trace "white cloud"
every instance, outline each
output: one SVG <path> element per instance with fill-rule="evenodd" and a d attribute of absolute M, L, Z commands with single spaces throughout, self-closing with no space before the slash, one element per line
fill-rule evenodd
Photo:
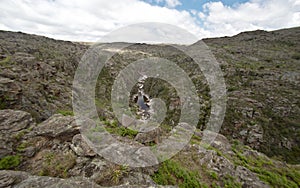
<path fill-rule="evenodd" d="M 151 23 L 147 22 L 149 23 L 144 23 L 131 25 L 117 30 L 110 33 L 101 39 L 100 42 L 119 42 L 117 41 L 133 42 L 138 41 L 144 43 L 165 43 L 188 44 L 192 44 L 200 40 L 196 36 L 184 30 L 173 25 L 168 24 L 156 23 Z"/>
<path fill-rule="evenodd" d="M 205 29 L 210 31 L 213 36 L 217 36 L 232 35 L 236 34 L 242 31 L 260 29 L 271 30 L 283 28 L 290 27 L 300 26 L 300 0 L 249 0 L 251 1 L 241 4 L 237 4 L 232 7 L 226 6 L 221 2 L 212 2 L 208 3 L 203 6 L 204 10 L 198 14 L 199 18 L 203 20 L 204 22 Z"/>
<path fill-rule="evenodd" d="M 153 6 L 147 3 L 137 0 L 116 0 L 112 1 L 102 0 L 91 0 L 87 1 L 77 0 L 64 0 L 56 1 L 50 0 L 46 1 L 30 0 L 11 0 L 9 1 L 0 1 L 0 29 L 19 31 L 44 35 L 58 39 L 82 41 L 95 41 L 105 34 L 126 25 L 143 22 L 159 22 L 172 24 L 183 28 L 193 33 L 200 33 L 198 27 L 190 13 L 186 11 L 179 11 L 175 9 L 170 9 L 165 7 Z M 177 1 L 172 1 L 174 6 Z"/>
<path fill-rule="evenodd" d="M 254 0 L 241 4 L 236 4 L 232 7 L 226 6 L 220 2 L 210 2 L 205 4 L 203 12 L 195 12 L 195 10 L 176 10 L 175 7 L 182 3 L 178 0 L 151 0 L 152 2 L 165 3 L 167 7 L 155 6 L 140 0 L 116 0 L 112 1 L 102 0 L 91 0 L 87 1 L 77 0 L 18 0 L 0 1 L 0 29 L 25 32 L 48 36 L 53 38 L 60 39 L 78 41 L 96 41 L 106 34 L 116 29 L 132 24 L 144 22 L 157 22 L 166 23 L 178 26 L 194 34 L 199 38 L 212 37 L 237 34 L 242 31 L 260 29 L 270 30 L 288 27 L 300 26 L 300 0 Z"/>
<path fill-rule="evenodd" d="M 179 0 L 165 0 L 167 6 L 171 8 L 173 8 L 182 4 L 181 3 Z"/>
<path fill-rule="evenodd" d="M 150 2 L 154 2 L 158 4 L 160 3 L 164 3 L 166 7 L 172 8 L 176 8 L 174 7 L 178 6 L 182 4 L 179 0 L 147 0 Z"/>

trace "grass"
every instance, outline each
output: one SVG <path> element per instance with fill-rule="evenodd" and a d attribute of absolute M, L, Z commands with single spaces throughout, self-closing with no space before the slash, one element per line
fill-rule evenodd
<path fill-rule="evenodd" d="M 191 171 L 181 166 L 179 163 L 172 160 L 167 160 L 161 164 L 158 170 L 152 177 L 152 178 L 157 184 L 162 185 L 177 185 L 181 188 L 190 187 L 206 187 L 208 186 L 200 182 L 201 178 L 198 172 L 196 171 Z"/>
<path fill-rule="evenodd" d="M 290 172 L 285 172 L 287 171 L 283 169 L 279 169 L 275 170 L 276 169 L 271 170 L 273 171 L 262 168 L 255 167 L 249 169 L 256 173 L 257 173 L 260 179 L 265 182 L 274 187 L 292 188 L 296 188 L 300 186 L 299 177 L 300 177 L 299 173 L 295 171 L 291 174 Z M 291 177 L 295 178 L 295 180 L 291 180 Z M 293 182 L 295 181 L 299 181 L 297 182 Z"/>
<path fill-rule="evenodd" d="M 209 174 L 212 179 L 217 180 L 218 180 L 218 174 L 216 172 L 212 171 L 209 173 Z"/>
<path fill-rule="evenodd" d="M 19 152 L 21 152 L 25 150 L 28 146 L 28 142 L 22 142 L 21 144 L 17 146 L 16 150 Z"/>
<path fill-rule="evenodd" d="M 241 183 L 237 182 L 234 177 L 230 176 L 231 175 L 227 175 L 223 178 L 224 188 L 240 188 L 242 187 Z"/>
<path fill-rule="evenodd" d="M 121 177 L 122 177 L 127 174 L 128 174 L 129 169 L 128 166 L 122 165 L 123 166 L 118 166 L 118 168 L 114 169 L 112 173 L 112 177 L 111 178 L 114 184 L 118 184 L 120 181 Z"/>
<path fill-rule="evenodd" d="M 74 116 L 74 112 L 70 110 L 58 110 L 57 113 L 62 114 L 64 116 Z"/>
<path fill-rule="evenodd" d="M 76 163 L 76 157 L 71 153 L 62 154 L 50 152 L 46 152 L 44 155 L 44 160 L 41 167 L 40 171 L 38 174 L 38 175 L 43 176 L 48 176 L 65 178 L 68 177 L 68 170 L 73 167 Z"/>
<path fill-rule="evenodd" d="M 257 157 L 255 158 L 251 156 L 246 156 L 242 153 L 245 147 L 238 143 L 235 143 L 232 148 L 234 153 L 235 153 L 237 158 L 233 159 L 235 165 L 239 165 L 243 166 L 247 168 L 251 171 L 257 174 L 260 179 L 273 187 L 276 187 L 295 188 L 300 186 L 300 174 L 298 170 L 292 168 L 275 166 L 272 161 L 264 157 Z"/>
<path fill-rule="evenodd" d="M 134 138 L 138 133 L 138 131 L 133 130 L 120 126 L 119 127 L 117 121 L 115 121 L 115 120 L 111 122 L 107 120 L 103 122 L 106 126 L 105 128 L 109 133 L 118 135 L 124 137 Z"/>
<path fill-rule="evenodd" d="M 95 182 L 100 185 L 105 187 L 109 187 L 118 185 L 124 183 L 123 181 L 122 181 L 124 177 L 128 176 L 131 170 L 127 165 L 117 165 L 115 164 L 111 166 L 107 166 L 106 170 L 101 173 L 96 177 Z"/>
<path fill-rule="evenodd" d="M 14 138 L 17 140 L 20 140 L 28 131 L 27 130 L 23 130 L 19 132 L 15 135 L 14 134 Z"/>
<path fill-rule="evenodd" d="M 16 155 L 12 156 L 7 156 L 1 159 L 0 162 L 0 170 L 8 169 L 12 169 L 16 167 L 20 164 L 21 160 L 21 157 L 19 155 Z"/>

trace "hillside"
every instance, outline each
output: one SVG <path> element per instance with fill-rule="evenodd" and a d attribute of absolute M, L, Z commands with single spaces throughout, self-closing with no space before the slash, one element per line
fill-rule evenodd
<path fill-rule="evenodd" d="M 172 46 L 164 45 L 133 44 L 113 56 L 98 77 L 96 88 L 96 105 L 101 124 L 116 138 L 126 143 L 130 143 L 134 140 L 143 145 L 151 146 L 157 142 L 153 135 L 143 135 L 132 130 L 121 127 L 111 109 L 111 89 L 116 75 L 130 63 L 142 58 L 159 57 L 173 61 L 188 74 L 196 87 L 203 112 L 200 116 L 196 131 L 188 145 L 171 159 L 154 167 L 136 168 L 114 164 L 95 153 L 84 140 L 80 134 L 79 127 L 74 121 L 72 109 L 72 82 L 79 62 L 89 46 L 79 43 L 55 40 L 40 36 L 4 31 L 0 31 L 0 138 L 2 143 L 0 147 L 0 187 L 15 185 L 26 187 L 38 184 L 42 186 L 63 186 L 70 185 L 74 187 L 91 186 L 107 186 L 118 185 L 122 187 L 137 186 L 178 185 L 184 187 L 300 187 L 300 179 L 300 133 L 300 27 L 270 32 L 262 31 L 245 32 L 232 37 L 215 38 L 203 40 L 210 49 L 220 64 L 226 83 L 228 98 L 226 114 L 221 130 L 212 145 L 201 145 L 200 143 L 211 109 L 210 89 L 204 76 L 193 60 Z M 179 97 L 175 89 L 168 83 L 162 80 L 150 78 L 143 83 L 145 92 L 150 98 L 161 98 L 167 106 L 167 118 L 162 122 L 161 131 L 162 137 L 166 137 L 177 122 L 180 115 Z M 137 94 L 138 84 L 130 92 L 130 98 Z M 133 101 L 129 101 L 132 112 L 136 112 L 137 108 Z M 113 48 L 115 44 L 108 44 Z"/>

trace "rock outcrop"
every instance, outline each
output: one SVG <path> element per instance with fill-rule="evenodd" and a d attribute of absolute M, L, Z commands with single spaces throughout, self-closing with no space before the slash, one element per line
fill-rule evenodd
<path fill-rule="evenodd" d="M 0 158 L 2 158 L 5 156 L 14 154 L 14 150 L 15 144 L 21 137 L 32 129 L 35 125 L 35 123 L 33 119 L 29 113 L 23 111 L 5 110 L 0 110 L 0 139 L 1 143 L 0 150 Z"/>
<path fill-rule="evenodd" d="M 177 185 L 183 187 L 300 187 L 300 166 L 285 163 L 299 163 L 299 126 L 300 119 L 299 96 L 299 61 L 300 27 L 272 32 L 259 31 L 242 33 L 236 36 L 204 40 L 218 61 L 225 77 L 228 93 L 228 102 L 225 120 L 219 133 L 205 131 L 209 135 L 216 138 L 209 144 L 202 143 L 203 131 L 210 116 L 211 105 L 209 85 L 197 64 L 190 57 L 171 46 L 163 45 L 134 44 L 121 52 L 114 55 L 104 67 L 97 80 L 95 104 L 99 115 L 99 126 L 103 126 L 116 140 L 129 144 L 147 146 L 146 150 L 134 152 L 139 161 L 151 159 L 155 162 L 162 160 L 152 154 L 152 148 L 169 136 L 172 129 L 179 122 L 181 102 L 176 91 L 169 83 L 151 78 L 145 80 L 143 87 L 150 99 L 159 98 L 166 104 L 166 117 L 160 127 L 148 132 L 138 132 L 130 129 L 131 119 L 124 119 L 126 125 L 117 122 L 112 112 L 110 102 L 111 88 L 118 73 L 130 63 L 142 58 L 155 57 L 164 58 L 174 62 L 189 75 L 195 86 L 199 97 L 201 112 L 196 131 L 188 144 L 172 158 L 162 163 L 146 168 L 136 168 L 126 165 L 117 165 L 97 153 L 80 133 L 80 128 L 76 123 L 72 112 L 71 101 L 72 82 L 78 63 L 89 46 L 73 42 L 59 41 L 39 36 L 12 32 L 0 31 L 0 187 L 29 187 L 33 186 L 44 187 L 105 187 L 109 186 L 124 187 L 158 187 L 162 185 Z M 133 114 L 139 108 L 131 101 L 129 105 Z M 138 91 L 138 86 L 134 86 L 130 94 L 131 99 Z M 112 156 L 117 157 L 116 151 Z M 141 115 L 136 113 L 137 118 Z"/>
<path fill-rule="evenodd" d="M 54 187 L 60 186 L 67 187 L 80 187 L 85 186 L 104 187 L 113 185 L 117 187 L 161 187 L 152 178 L 158 172 L 166 167 L 155 166 L 143 168 L 135 168 L 128 166 L 117 165 L 99 155 L 87 144 L 79 133 L 79 129 L 72 116 L 64 116 L 59 114 L 55 114 L 40 124 L 35 123 L 30 114 L 22 111 L 14 110 L 0 110 L 0 133 L 5 147 L 1 149 L 1 154 L 0 169 L 14 169 L 18 171 L 0 170 L 0 187 L 29 187 L 33 186 Z M 209 145 L 201 145 L 200 141 L 203 136 L 203 132 L 196 131 L 195 135 L 187 146 L 172 159 L 177 163 L 182 165 L 182 169 L 190 168 L 208 179 L 201 183 L 213 183 L 219 186 L 224 186 L 230 183 L 244 187 L 270 187 L 269 182 L 265 182 L 258 178 L 266 174 L 260 174 L 258 167 L 262 170 L 270 170 L 263 173 L 275 173 L 271 170 L 288 168 L 292 170 L 299 170 L 298 166 L 287 166 L 283 163 L 269 159 L 268 157 L 245 146 L 239 144 L 231 145 L 227 139 L 222 135 L 211 132 L 205 133 L 217 138 Z M 133 141 L 128 137 L 112 133 L 116 137 L 129 144 Z M 292 182 L 287 182 L 293 185 L 298 185 Z M 213 173 L 214 179 L 210 179 Z"/>

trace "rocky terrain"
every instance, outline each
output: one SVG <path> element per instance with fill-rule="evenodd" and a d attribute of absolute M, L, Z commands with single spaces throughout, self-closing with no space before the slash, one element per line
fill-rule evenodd
<path fill-rule="evenodd" d="M 204 40 L 218 61 L 223 71 L 227 87 L 228 99 L 226 115 L 220 134 L 214 133 L 217 137 L 211 145 L 204 145 L 200 143 L 210 111 L 210 99 L 209 88 L 203 75 L 193 60 L 170 46 L 160 45 L 135 44 L 128 47 L 124 52 L 115 54 L 100 74 L 97 85 L 95 102 L 102 125 L 115 137 L 126 143 L 137 140 L 146 145 L 152 145 L 158 141 L 151 135 L 144 136 L 135 131 L 121 127 L 111 111 L 110 100 L 110 92 L 114 79 L 120 70 L 137 59 L 154 56 L 168 59 L 175 62 L 188 73 L 196 87 L 204 113 L 199 118 L 198 128 L 187 146 L 173 158 L 155 166 L 144 168 L 134 168 L 124 165 L 117 165 L 106 160 L 93 151 L 81 136 L 79 127 L 75 122 L 72 110 L 72 81 L 79 62 L 89 46 L 73 42 L 59 41 L 40 36 L 0 31 L 0 122 L 0 187 L 104 187 L 108 186 L 127 187 L 166 187 L 170 186 L 189 187 L 300 187 L 300 181 L 300 136 L 300 94 L 300 27 L 272 32 L 258 31 L 242 33 L 236 36 Z M 168 107 L 167 116 L 161 127 L 162 134 L 167 135 L 177 121 L 180 114 L 178 93 L 166 82 L 149 78 L 145 82 L 145 92 L 151 98 L 158 97 L 163 99 Z M 137 86 L 132 89 L 131 97 L 137 94 Z M 137 106 L 131 101 L 132 111 L 136 111 Z"/>

